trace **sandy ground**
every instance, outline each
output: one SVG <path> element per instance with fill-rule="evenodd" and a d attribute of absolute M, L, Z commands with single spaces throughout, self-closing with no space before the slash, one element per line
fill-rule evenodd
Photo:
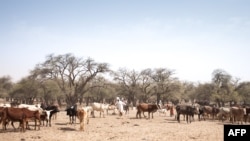
<path fill-rule="evenodd" d="M 105 118 L 101 117 L 100 119 L 98 112 L 95 112 L 96 118 L 90 118 L 89 124 L 85 126 L 85 131 L 79 131 L 79 121 L 77 118 L 77 123 L 74 125 L 66 124 L 70 121 L 65 111 L 60 111 L 57 116 L 58 119 L 52 120 L 52 127 L 41 126 L 41 130 L 35 131 L 34 129 L 28 130 L 24 133 L 20 133 L 19 131 L 14 131 L 12 127 L 8 126 L 6 131 L 3 132 L 0 128 L 0 140 L 3 141 L 78 141 L 82 140 L 89 141 L 188 141 L 192 140 L 199 141 L 223 141 L 223 124 L 217 120 L 197 121 L 197 116 L 195 117 L 195 121 L 190 124 L 188 124 L 182 120 L 179 124 L 173 117 L 169 117 L 169 111 L 166 116 L 162 115 L 159 115 L 159 113 L 154 113 L 154 119 L 144 119 L 146 118 L 138 119 L 135 118 L 136 113 L 135 109 L 134 111 L 130 110 L 128 115 L 127 115 L 120 119 L 118 115 L 112 115 L 110 110 L 109 115 L 105 115 Z M 32 121 L 30 124 L 34 124 Z M 16 127 L 18 126 L 16 122 Z"/>

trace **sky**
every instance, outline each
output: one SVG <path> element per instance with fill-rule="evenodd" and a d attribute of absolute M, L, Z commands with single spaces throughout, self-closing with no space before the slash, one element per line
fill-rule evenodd
<path fill-rule="evenodd" d="M 29 75 L 30 71 L 35 68 L 36 64 L 43 63 L 49 54 L 60 55 L 71 53 L 75 56 L 87 59 L 89 57 L 100 63 L 108 63 L 111 69 L 116 71 L 122 68 L 139 72 L 144 69 L 166 68 L 170 70 L 174 70 L 174 76 L 183 81 L 187 81 L 204 83 L 212 81 L 212 74 L 214 70 L 221 69 L 225 71 L 233 77 L 238 78 L 242 81 L 250 81 L 250 66 L 248 61 L 250 60 L 250 0 L 0 0 L 0 77 L 9 76 L 16 82 Z"/>

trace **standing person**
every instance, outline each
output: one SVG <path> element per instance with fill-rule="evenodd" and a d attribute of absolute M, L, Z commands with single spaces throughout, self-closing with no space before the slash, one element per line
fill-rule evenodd
<path fill-rule="evenodd" d="M 123 101 L 119 99 L 119 98 L 118 96 L 116 104 L 119 112 L 119 115 L 122 116 L 125 112 L 123 106 L 126 105 Z"/>

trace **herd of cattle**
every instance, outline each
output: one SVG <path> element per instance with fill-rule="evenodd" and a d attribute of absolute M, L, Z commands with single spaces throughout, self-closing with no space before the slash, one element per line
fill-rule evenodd
<path fill-rule="evenodd" d="M 145 117 L 149 118 L 154 118 L 153 114 L 157 112 L 166 116 L 166 112 L 170 109 L 170 116 L 174 116 L 173 111 L 175 111 L 175 118 L 180 124 L 180 115 L 183 115 L 184 119 L 187 123 L 191 123 L 194 119 L 194 115 L 198 115 L 198 120 L 206 120 L 208 119 L 224 121 L 227 120 L 234 124 L 236 122 L 237 124 L 250 123 L 250 108 L 246 106 L 218 107 L 208 105 L 190 104 L 181 104 L 175 105 L 169 104 L 163 105 L 155 104 L 141 103 L 136 106 L 136 118 L 142 118 L 141 114 Z M 36 129 L 40 130 L 41 123 L 45 127 L 44 122 L 46 122 L 46 126 L 51 126 L 51 121 L 52 117 L 56 116 L 56 113 L 60 111 L 58 106 L 54 105 L 46 106 L 21 104 L 15 107 L 14 107 L 9 104 L 0 104 L 0 124 L 2 124 L 3 130 L 6 130 L 7 125 L 10 123 L 14 129 L 16 129 L 13 122 L 19 122 L 19 129 L 23 132 L 27 129 L 29 129 L 29 122 L 34 120 L 35 124 L 35 131 Z M 112 105 L 93 102 L 88 106 L 78 108 L 76 104 L 66 108 L 66 115 L 69 116 L 69 123 L 72 124 L 76 123 L 76 119 L 78 118 L 80 122 L 80 130 L 84 131 L 84 126 L 89 123 L 89 116 L 95 117 L 94 111 L 98 111 L 100 113 L 99 117 L 105 117 L 105 114 L 108 114 L 108 111 L 112 110 L 114 115 L 117 110 L 117 105 Z M 124 115 L 120 114 L 118 116 L 123 116 L 129 113 L 129 106 L 124 104 Z M 144 111 L 148 113 L 148 117 L 144 115 Z"/>

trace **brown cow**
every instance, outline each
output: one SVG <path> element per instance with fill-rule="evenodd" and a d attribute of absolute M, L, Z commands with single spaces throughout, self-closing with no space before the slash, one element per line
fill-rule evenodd
<path fill-rule="evenodd" d="M 3 129 L 6 130 L 6 123 L 7 125 L 8 121 L 12 121 L 12 125 L 15 130 L 14 124 L 13 126 L 13 122 L 19 122 L 20 124 L 20 131 L 25 132 L 26 116 L 23 111 L 22 109 L 18 108 L 4 108 L 2 111 L 2 121 Z"/>
<path fill-rule="evenodd" d="M 48 126 L 48 117 L 47 119 L 48 116 L 46 111 L 43 111 L 41 115 L 40 113 L 40 122 L 41 120 L 40 124 L 41 126 L 41 121 L 43 126 L 44 126 L 44 121 L 46 121 L 46 126 Z"/>
<path fill-rule="evenodd" d="M 215 117 L 217 117 L 218 112 L 219 114 L 219 108 L 210 106 L 208 105 L 205 106 L 201 106 L 203 107 L 199 108 L 199 113 L 198 117 L 199 115 L 199 120 L 201 120 L 200 115 L 202 115 L 203 119 L 206 120 L 205 117 L 213 116 L 212 117 L 213 121 Z"/>
<path fill-rule="evenodd" d="M 230 110 L 230 117 L 233 125 L 234 121 L 238 121 L 238 125 L 240 121 L 242 125 L 243 123 L 244 115 L 245 111 L 246 110 L 240 107 L 231 107 Z"/>
<path fill-rule="evenodd" d="M 150 112 L 152 116 L 153 119 L 153 113 L 157 111 L 159 109 L 159 105 L 157 104 L 152 104 L 142 103 L 138 105 L 137 104 L 137 109 L 136 118 L 138 118 L 138 114 L 141 119 L 141 113 L 142 111 L 145 118 L 144 112 L 148 112 L 148 117 L 150 120 Z"/>
<path fill-rule="evenodd" d="M 79 119 L 80 123 L 80 130 L 83 131 L 84 131 L 84 126 L 87 122 L 88 125 L 89 121 L 88 115 L 87 111 L 86 111 L 83 109 L 78 109 L 77 112 L 77 118 Z"/>
<path fill-rule="evenodd" d="M 27 129 L 28 127 L 28 121 L 34 121 L 35 123 L 35 131 L 37 126 L 38 126 L 38 130 L 40 130 L 40 125 L 41 121 L 40 118 L 40 114 L 39 110 L 35 111 L 32 111 L 26 108 L 20 108 L 23 110 L 27 123 L 26 121 L 27 125 Z"/>

